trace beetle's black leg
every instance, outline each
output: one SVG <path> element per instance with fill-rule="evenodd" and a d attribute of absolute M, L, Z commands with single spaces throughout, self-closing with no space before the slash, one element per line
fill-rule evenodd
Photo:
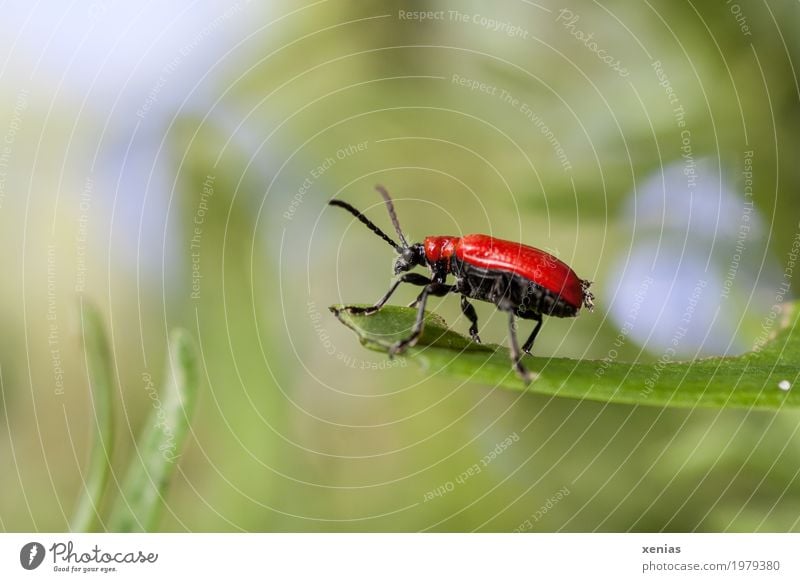
<path fill-rule="evenodd" d="M 449 293 L 454 291 L 456 285 L 449 285 L 438 283 L 430 282 L 430 288 L 428 291 L 428 296 L 435 296 L 439 297 L 447 295 Z M 410 307 L 416 307 L 419 303 L 423 294 L 421 292 L 416 299 L 407 306 Z"/>
<path fill-rule="evenodd" d="M 516 330 L 515 313 L 515 307 L 508 299 L 504 298 L 497 303 L 498 310 L 507 311 L 509 318 L 509 331 L 510 353 L 512 361 L 512 366 L 517 374 L 527 386 L 535 376 L 528 372 L 521 362 L 522 354 L 518 342 Z"/>
<path fill-rule="evenodd" d="M 425 307 L 429 296 L 443 296 L 453 291 L 455 285 L 449 285 L 433 282 L 425 286 L 417 299 L 418 307 L 417 315 L 411 333 L 407 338 L 392 345 L 389 351 L 389 356 L 392 357 L 397 354 L 414 345 L 418 340 L 423 330 Z"/>
<path fill-rule="evenodd" d="M 522 347 L 522 351 L 530 355 L 533 344 L 543 324 L 542 314 L 537 314 L 533 319 L 537 322 L 531 334 Z"/>
<path fill-rule="evenodd" d="M 430 284 L 432 280 L 417 273 L 405 273 L 394 281 L 392 285 L 386 293 L 378 301 L 375 305 L 368 307 L 347 307 L 346 310 L 351 313 L 360 314 L 371 315 L 381 309 L 401 283 L 408 283 L 419 286 L 426 286 Z"/>
<path fill-rule="evenodd" d="M 428 284 L 423 290 L 417 300 L 418 304 L 418 309 L 416 318 L 410 334 L 408 337 L 392 345 L 389 350 L 389 358 L 393 357 L 395 354 L 400 353 L 409 347 L 413 346 L 418 340 L 422 332 L 424 324 L 424 314 L 428 296 L 432 291 L 432 287 L 440 286 L 436 284 Z"/>
<path fill-rule="evenodd" d="M 481 340 L 478 334 L 478 317 L 474 307 L 467 299 L 466 295 L 461 295 L 461 310 L 471 323 L 469 330 L 470 335 L 473 341 L 477 343 L 481 343 Z"/>
<path fill-rule="evenodd" d="M 515 316 L 513 310 L 509 310 L 509 330 L 512 365 L 517 374 L 527 386 L 533 378 L 521 362 L 522 354 L 519 347 L 516 331 Z"/>

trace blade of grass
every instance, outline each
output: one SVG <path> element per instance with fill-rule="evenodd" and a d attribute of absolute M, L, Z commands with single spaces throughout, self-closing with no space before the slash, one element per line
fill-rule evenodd
<path fill-rule="evenodd" d="M 189 429 L 199 386 L 199 368 L 197 351 L 191 336 L 184 330 L 174 330 L 170 338 L 166 381 L 160 395 L 154 391 L 149 395 L 154 405 L 137 444 L 137 454 L 130 464 L 123 483 L 121 492 L 114 505 L 109 522 L 109 530 L 117 532 L 152 531 L 157 527 L 163 507 L 166 489 L 174 471 Z"/>
<path fill-rule="evenodd" d="M 797 303 L 783 305 L 781 316 L 770 338 L 759 351 L 736 357 L 715 357 L 683 362 L 632 363 L 600 360 L 580 360 L 561 358 L 525 357 L 525 366 L 539 376 L 526 390 L 542 394 L 617 403 L 683 407 L 732 407 L 774 409 L 800 406 L 800 386 L 794 387 L 800 379 L 800 310 Z M 447 324 L 438 316 L 427 314 L 424 332 L 417 345 L 407 350 L 403 355 L 429 371 L 523 392 L 526 388 L 511 370 L 508 350 L 499 346 L 474 344 L 467 338 L 448 329 Z M 340 321 L 355 332 L 366 347 L 384 352 L 392 342 L 408 335 L 417 310 L 389 305 L 370 316 L 351 314 L 338 305 L 329 308 Z"/>
<path fill-rule="evenodd" d="M 114 430 L 112 397 L 114 381 L 111 355 L 101 316 L 91 303 L 80 301 L 80 317 L 85 359 L 93 405 L 95 426 L 83 490 L 72 518 L 70 529 L 75 532 L 90 532 L 96 529 L 99 517 L 99 510 L 110 472 L 110 459 L 113 446 Z"/>

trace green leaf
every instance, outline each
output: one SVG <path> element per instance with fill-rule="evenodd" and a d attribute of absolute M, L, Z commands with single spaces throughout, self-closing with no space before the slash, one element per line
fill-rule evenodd
<path fill-rule="evenodd" d="M 427 312 L 424 332 L 418 343 L 398 357 L 406 357 L 428 371 L 509 389 L 557 396 L 617 403 L 682 407 L 734 407 L 772 409 L 800 406 L 800 386 L 794 386 L 800 379 L 800 330 L 797 325 L 800 312 L 797 303 L 786 303 L 782 308 L 769 338 L 759 350 L 736 357 L 716 357 L 674 362 L 639 363 L 561 358 L 524 357 L 523 363 L 537 378 L 527 388 L 512 370 L 507 349 L 496 345 L 480 345 L 449 329 L 442 317 Z M 371 316 L 349 313 L 342 305 L 329 308 L 341 322 L 356 332 L 362 344 L 372 349 L 386 351 L 392 343 L 408 335 L 416 316 L 416 309 L 388 305 Z"/>
<path fill-rule="evenodd" d="M 190 426 L 199 384 L 199 368 L 197 351 L 194 342 L 188 333 L 182 330 L 176 330 L 171 333 L 166 384 L 159 395 L 153 387 L 149 395 L 153 408 L 147 420 L 144 430 L 137 443 L 135 458 L 130 463 L 120 494 L 114 505 L 109 522 L 109 530 L 117 532 L 152 531 L 157 527 L 164 503 L 165 492 L 174 471 Z"/>
<path fill-rule="evenodd" d="M 70 526 L 71 531 L 80 532 L 92 532 L 97 528 L 102 500 L 110 472 L 110 461 L 114 437 L 113 404 L 112 404 L 114 380 L 111 355 L 101 316 L 91 303 L 80 301 L 80 317 L 85 359 L 93 405 L 94 431 L 90 452 L 89 463 L 85 474 L 83 490 L 72 518 Z"/>

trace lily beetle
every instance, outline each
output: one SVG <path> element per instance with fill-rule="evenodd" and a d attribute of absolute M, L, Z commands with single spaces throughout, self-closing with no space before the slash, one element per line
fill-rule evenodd
<path fill-rule="evenodd" d="M 416 319 L 409 336 L 390 346 L 389 356 L 399 353 L 416 343 L 423 331 L 425 306 L 429 296 L 443 296 L 449 293 L 459 294 L 462 311 L 471 323 L 469 333 L 473 341 L 480 343 L 477 314 L 469 299 L 491 302 L 508 316 L 511 360 L 513 368 L 526 384 L 532 379 L 521 361 L 523 352 L 529 354 L 543 323 L 542 316 L 575 317 L 583 306 L 592 311 L 594 296 L 588 290 L 591 282 L 578 277 L 570 267 L 549 253 L 533 247 L 480 234 L 461 236 L 429 236 L 421 243 L 409 244 L 401 229 L 389 193 L 381 186 L 376 186 L 384 200 L 392 223 L 400 241 L 396 242 L 350 204 L 335 198 L 328 204 L 345 209 L 391 246 L 399 254 L 394 262 L 395 279 L 389 289 L 372 307 L 346 307 L 349 312 L 371 315 L 383 307 L 401 283 L 408 283 L 424 288 L 410 307 L 418 307 Z M 535 321 L 535 327 L 520 349 L 517 338 L 515 317 Z M 410 271 L 418 265 L 430 269 L 430 278 Z M 445 283 L 449 274 L 456 278 L 453 284 Z"/>

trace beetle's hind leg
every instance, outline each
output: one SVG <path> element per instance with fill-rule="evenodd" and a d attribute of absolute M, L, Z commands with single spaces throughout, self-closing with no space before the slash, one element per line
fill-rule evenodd
<path fill-rule="evenodd" d="M 466 295 L 461 295 L 461 309 L 463 313 L 469 320 L 471 324 L 469 330 L 470 335 L 473 341 L 477 343 L 482 343 L 478 333 L 478 317 L 474 307 L 467 299 Z"/>
<path fill-rule="evenodd" d="M 521 361 L 522 357 L 522 353 L 519 346 L 516 331 L 516 325 L 514 311 L 509 311 L 509 331 L 512 365 L 515 371 L 525 384 L 530 384 L 534 377 L 524 366 Z"/>
<path fill-rule="evenodd" d="M 517 374 L 526 385 L 530 384 L 533 379 L 537 376 L 529 372 L 521 362 L 523 353 L 520 349 L 517 336 L 515 314 L 513 307 L 505 303 L 505 301 L 501 301 L 497 308 L 508 313 L 509 321 L 509 332 L 510 352 L 513 368 Z"/>
<path fill-rule="evenodd" d="M 541 314 L 537 313 L 532 319 L 537 322 L 531 334 L 522 347 L 522 351 L 530 355 L 532 347 L 537 336 L 543 324 L 543 319 Z"/>

